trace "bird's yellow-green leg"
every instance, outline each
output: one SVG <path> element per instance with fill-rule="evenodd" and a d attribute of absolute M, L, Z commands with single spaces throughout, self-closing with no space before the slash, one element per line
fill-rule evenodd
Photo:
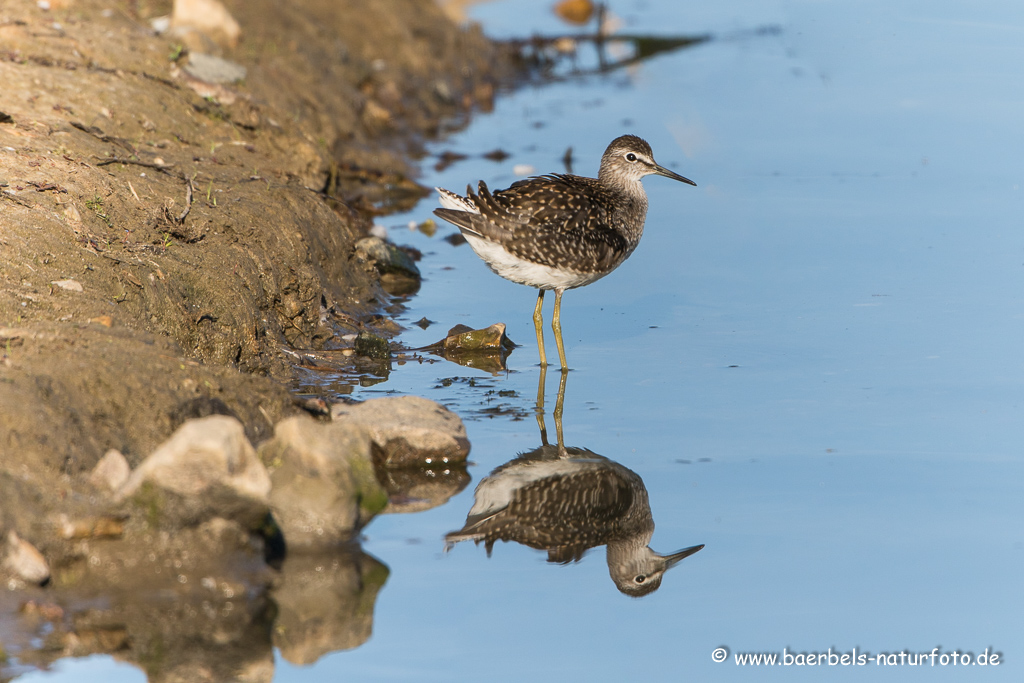
<path fill-rule="evenodd" d="M 555 290 L 555 297 L 554 310 L 552 324 L 552 328 L 556 339 L 556 343 L 558 351 L 562 370 L 569 370 L 565 356 L 560 321 L 560 310 L 561 298 L 564 290 L 561 287 Z"/>
<path fill-rule="evenodd" d="M 543 336 L 543 329 L 542 308 L 545 290 L 540 289 L 533 317 L 539 350 L 540 362 L 540 366 L 543 368 L 547 366 L 546 356 L 545 352 Z"/>

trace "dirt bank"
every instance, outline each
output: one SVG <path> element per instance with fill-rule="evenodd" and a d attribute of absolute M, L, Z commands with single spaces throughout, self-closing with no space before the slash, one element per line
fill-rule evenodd
<path fill-rule="evenodd" d="M 235 415 L 254 446 L 268 439 L 285 416 L 302 412 L 284 386 L 303 351 L 342 348 L 341 335 L 365 331 L 390 336 L 389 301 L 377 273 L 353 252 L 375 215 L 418 199 L 415 160 L 424 140 L 460 125 L 474 108 L 490 108 L 496 87 L 515 77 L 512 54 L 449 22 L 431 0 L 258 0 L 225 2 L 241 33 L 177 26 L 158 35 L 149 22 L 171 11 L 171 2 L 0 0 L 0 562 L 6 590 L 0 592 L 0 667 L 45 666 L 56 658 L 106 652 L 140 665 L 152 680 L 270 680 L 275 644 L 293 662 L 312 662 L 325 651 L 356 646 L 370 635 L 373 602 L 388 569 L 356 548 L 288 557 L 272 571 L 264 561 L 275 547 L 273 522 L 259 532 L 221 517 L 165 529 L 129 503 L 118 505 L 89 478 L 104 453 L 106 462 L 135 469 L 187 419 L 214 414 Z M 414 473 L 387 472 L 377 489 L 421 505 L 451 495 L 467 482 L 453 473 L 448 487 L 424 487 Z M 204 60 L 230 77 L 196 76 Z M 95 595 L 108 607 L 94 610 Z"/>
<path fill-rule="evenodd" d="M 60 0 L 43 9 L 35 1 L 0 2 L 0 348 L 0 448 L 5 469 L 80 476 L 110 447 L 121 450 L 133 466 L 186 417 L 227 410 L 239 416 L 254 443 L 269 435 L 273 423 L 296 408 L 278 381 L 290 377 L 293 357 L 281 349 L 319 349 L 345 332 L 387 328 L 379 316 L 387 302 L 376 274 L 351 258 L 353 243 L 368 229 L 368 216 L 419 194 L 410 160 L 425 139 L 456 125 L 475 107 L 489 107 L 496 85 L 511 76 L 510 58 L 476 31 L 458 29 L 428 0 L 306 0 L 282 4 L 265 0 L 225 2 L 242 29 L 236 46 L 200 33 L 156 35 L 149 25 L 151 17 L 170 12 L 170 3 Z M 186 74 L 190 56 L 201 49 L 246 68 L 244 80 L 225 84 L 199 83 Z"/>

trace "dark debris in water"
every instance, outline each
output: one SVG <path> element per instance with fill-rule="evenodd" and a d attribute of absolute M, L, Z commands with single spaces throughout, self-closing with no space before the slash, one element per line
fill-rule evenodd
<path fill-rule="evenodd" d="M 499 148 L 483 154 L 483 158 L 495 162 L 501 162 L 509 158 L 511 154 Z"/>
<path fill-rule="evenodd" d="M 520 396 L 517 391 L 498 388 L 497 380 L 490 378 L 456 376 L 439 379 L 434 388 L 440 389 L 456 387 L 457 398 L 453 401 L 445 401 L 446 407 L 457 412 L 465 420 L 493 419 L 499 417 L 517 421 L 525 420 L 535 415 L 534 399 Z"/>
<path fill-rule="evenodd" d="M 433 169 L 438 172 L 442 172 L 455 163 L 468 158 L 467 155 L 448 150 L 447 150 L 438 155 L 438 160 Z"/>

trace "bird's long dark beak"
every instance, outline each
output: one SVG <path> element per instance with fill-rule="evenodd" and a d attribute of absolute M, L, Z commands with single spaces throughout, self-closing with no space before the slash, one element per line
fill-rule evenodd
<path fill-rule="evenodd" d="M 666 564 L 665 570 L 670 569 L 684 559 L 694 554 L 704 548 L 704 543 L 686 548 L 671 554 L 664 557 Z"/>
<path fill-rule="evenodd" d="M 696 186 L 695 182 L 659 165 L 655 164 L 653 168 L 654 173 L 668 178 Z"/>

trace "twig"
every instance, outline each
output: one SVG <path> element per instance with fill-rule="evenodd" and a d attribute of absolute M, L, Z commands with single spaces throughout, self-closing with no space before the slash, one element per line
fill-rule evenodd
<path fill-rule="evenodd" d="M 177 218 L 177 223 L 182 224 L 189 213 L 193 202 L 193 184 L 191 178 L 186 178 L 186 206 L 184 212 Z"/>
<path fill-rule="evenodd" d="M 179 174 L 171 173 L 169 169 L 173 168 L 173 164 L 162 164 L 126 158 L 116 157 L 99 157 L 93 154 L 93 158 L 101 160 L 96 163 L 96 166 L 103 166 L 110 165 L 115 163 L 137 165 L 162 171 L 176 177 L 181 177 Z"/>
<path fill-rule="evenodd" d="M 115 144 L 123 148 L 132 154 L 137 154 L 135 147 L 125 140 L 121 138 L 110 136 L 97 127 L 93 126 L 88 126 L 77 121 L 73 121 L 69 124 L 75 128 L 90 135 L 104 142 Z"/>

